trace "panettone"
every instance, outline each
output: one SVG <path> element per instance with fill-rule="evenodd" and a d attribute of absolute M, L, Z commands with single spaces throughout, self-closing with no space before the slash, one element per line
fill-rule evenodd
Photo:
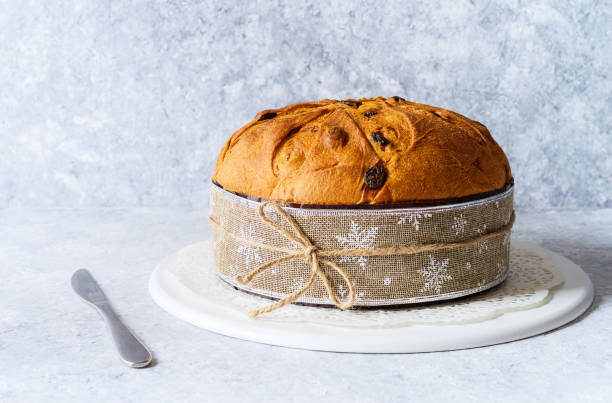
<path fill-rule="evenodd" d="M 484 125 L 448 110 L 407 101 L 399 97 L 379 98 L 341 101 L 329 100 L 291 105 L 279 109 L 262 111 L 253 120 L 232 135 L 220 152 L 212 180 L 225 189 L 240 194 L 264 199 L 302 204 L 346 205 L 402 203 L 450 200 L 485 194 L 506 189 L 513 181 L 507 157 Z"/>

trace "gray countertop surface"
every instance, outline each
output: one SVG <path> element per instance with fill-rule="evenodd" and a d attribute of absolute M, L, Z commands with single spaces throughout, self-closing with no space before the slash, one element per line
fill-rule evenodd
<path fill-rule="evenodd" d="M 606 401 L 612 394 L 612 209 L 593 210 L 518 211 L 513 239 L 527 240 L 563 254 L 581 266 L 590 276 L 597 292 L 594 303 L 587 313 L 571 324 L 537 337 L 490 347 L 438 353 L 379 355 L 345 354 L 296 350 L 247 342 L 215 334 L 189 325 L 159 309 L 148 295 L 147 280 L 159 260 L 190 243 L 209 237 L 204 211 L 167 209 L 43 210 L 5 209 L 0 214 L 0 401 L 77 401 L 98 402 L 121 401 L 258 401 L 275 402 L 298 401 L 357 401 L 361 402 L 428 401 Z M 120 364 L 108 333 L 98 315 L 75 296 L 68 285 L 71 273 L 79 267 L 87 267 L 97 278 L 121 317 L 149 345 L 155 356 L 154 366 L 144 369 L 130 369 Z"/>

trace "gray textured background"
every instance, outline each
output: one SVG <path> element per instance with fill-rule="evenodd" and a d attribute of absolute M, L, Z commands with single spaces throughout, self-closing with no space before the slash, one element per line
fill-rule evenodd
<path fill-rule="evenodd" d="M 611 3 L 582 1 L 508 2 L 431 1 L 417 6 L 411 2 L 320 1 L 279 2 L 113 1 L 0 1 L 0 207 L 176 206 L 201 207 L 206 203 L 206 186 L 218 151 L 225 139 L 262 109 L 313 99 L 396 95 L 458 111 L 487 125 L 509 156 L 517 184 L 517 203 L 525 207 L 578 206 L 612 207 L 612 88 Z"/>

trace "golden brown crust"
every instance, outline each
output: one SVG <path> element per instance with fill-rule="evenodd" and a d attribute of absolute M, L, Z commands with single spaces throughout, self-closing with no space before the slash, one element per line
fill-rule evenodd
<path fill-rule="evenodd" d="M 406 101 L 398 97 L 380 98 L 341 101 L 327 100 L 292 105 L 276 110 L 266 110 L 259 113 L 254 120 L 233 134 L 219 153 L 212 180 L 231 191 L 265 199 L 306 204 L 376 204 L 451 199 L 502 189 L 513 180 L 506 156 L 484 125 L 449 110 Z"/>

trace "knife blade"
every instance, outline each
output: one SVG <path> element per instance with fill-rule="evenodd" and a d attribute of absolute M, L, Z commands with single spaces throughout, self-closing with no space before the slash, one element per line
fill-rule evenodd
<path fill-rule="evenodd" d="M 127 365 L 134 368 L 140 368 L 148 366 L 152 360 L 152 355 L 143 343 L 139 341 L 125 325 L 120 320 L 112 308 L 107 298 L 91 274 L 85 269 L 79 269 L 71 276 L 71 285 L 76 294 L 95 309 L 105 321 L 111 333 L 112 337 L 121 359 Z"/>

